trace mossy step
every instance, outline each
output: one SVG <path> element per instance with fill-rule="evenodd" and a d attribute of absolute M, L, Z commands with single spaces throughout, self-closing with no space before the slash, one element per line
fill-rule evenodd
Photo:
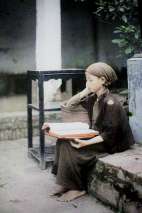
<path fill-rule="evenodd" d="M 90 178 L 89 187 L 89 192 L 102 201 L 108 205 L 112 206 L 112 207 L 121 212 L 132 213 L 138 213 L 142 212 L 142 144 L 135 144 L 131 149 L 121 153 L 117 153 L 101 158 L 99 158 L 93 171 Z"/>

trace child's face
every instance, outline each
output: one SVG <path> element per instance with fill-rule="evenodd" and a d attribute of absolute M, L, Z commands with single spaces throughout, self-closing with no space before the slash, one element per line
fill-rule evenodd
<path fill-rule="evenodd" d="M 103 77 L 98 77 L 86 72 L 86 86 L 91 92 L 95 93 L 101 89 L 101 87 L 102 89 L 105 82 L 105 78 Z"/>

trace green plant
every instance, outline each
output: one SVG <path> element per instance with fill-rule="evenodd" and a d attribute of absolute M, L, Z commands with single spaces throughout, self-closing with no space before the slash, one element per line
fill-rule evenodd
<path fill-rule="evenodd" d="M 138 14 L 137 9 L 138 9 L 137 0 L 111 0 L 107 1 L 103 0 L 97 0 L 95 1 L 96 7 L 96 11 L 95 9 L 94 13 L 99 16 L 103 19 L 109 21 L 115 21 L 122 22 L 126 23 L 132 20 L 137 19 Z"/>
<path fill-rule="evenodd" d="M 138 20 L 138 7 L 137 0 L 111 0 L 107 1 L 97 0 L 96 3 L 97 7 L 95 12 L 94 13 L 98 16 L 99 16 L 104 20 L 110 22 L 115 22 L 119 25 L 115 27 L 113 32 L 115 36 L 114 35 L 115 39 L 112 40 L 112 43 L 117 44 L 120 50 L 120 54 L 119 56 L 125 55 L 129 57 L 133 55 L 134 53 L 142 51 L 142 42 L 140 28 Z"/>
<path fill-rule="evenodd" d="M 113 23 L 114 27 L 113 34 L 114 34 L 114 38 L 111 42 L 115 44 L 119 47 L 120 51 L 119 57 L 120 56 L 126 55 L 128 57 L 132 56 L 135 52 L 141 52 L 142 50 L 142 41 L 140 29 L 138 15 L 139 17 L 138 10 L 138 4 L 137 0 L 75 0 L 73 1 L 80 2 L 87 2 L 91 4 L 94 9 L 93 13 L 97 16 L 104 21 L 109 23 Z"/>
<path fill-rule="evenodd" d="M 132 112 L 128 112 L 127 114 L 130 118 L 131 116 L 132 118 L 133 114 Z"/>
<path fill-rule="evenodd" d="M 124 54 L 129 56 L 135 54 L 133 53 L 141 52 L 142 48 L 142 42 L 140 30 L 139 28 L 133 25 L 129 25 L 127 22 L 125 25 L 120 25 L 120 26 L 115 28 L 114 33 L 117 34 L 117 38 L 112 40 L 112 43 L 117 44 L 120 49 L 120 54 L 122 55 Z"/>

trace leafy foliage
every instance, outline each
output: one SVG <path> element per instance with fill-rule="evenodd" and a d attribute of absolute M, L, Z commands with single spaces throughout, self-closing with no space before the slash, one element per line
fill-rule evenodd
<path fill-rule="evenodd" d="M 134 54 L 136 52 L 141 52 L 142 48 L 142 41 L 141 37 L 140 28 L 138 21 L 138 8 L 137 1 L 135 0 L 113 0 L 105 1 L 97 0 L 96 2 L 97 8 L 95 12 L 94 13 L 99 16 L 104 20 L 109 22 L 116 21 L 117 24 L 118 22 L 118 26 L 114 29 L 113 33 L 114 33 L 116 38 L 112 40 L 112 43 L 117 44 L 120 49 L 120 55 L 126 54 L 124 55 L 130 56 Z"/>
<path fill-rule="evenodd" d="M 111 42 L 115 44 L 119 47 L 121 56 L 125 55 L 129 57 L 133 55 L 136 52 L 141 52 L 142 50 L 142 41 L 139 23 L 138 14 L 138 7 L 137 0 L 93 0 L 93 2 L 96 6 L 96 8 L 94 12 L 94 14 L 100 17 L 103 21 L 116 24 L 118 25 L 114 28 L 113 35 L 114 33 L 114 38 Z M 90 2 L 90 0 L 73 0 L 75 1 L 86 2 Z"/>
<path fill-rule="evenodd" d="M 128 56 L 133 54 L 137 52 L 141 52 L 142 48 L 142 41 L 140 31 L 137 27 L 133 25 L 126 24 L 124 25 L 120 25 L 120 26 L 115 28 L 114 33 L 118 35 L 118 38 L 112 40 L 112 43 L 117 44 L 120 49 L 121 56 L 123 54 L 128 55 Z"/>
<path fill-rule="evenodd" d="M 137 6 L 137 1 L 131 0 L 110 0 L 108 1 L 96 0 L 96 5 L 97 7 L 95 12 L 94 13 L 99 16 L 103 19 L 111 21 L 113 20 L 114 22 L 115 20 L 117 21 L 126 23 L 132 20 L 132 15 L 134 20 L 136 17 L 137 19 L 137 10 L 138 4 Z"/>

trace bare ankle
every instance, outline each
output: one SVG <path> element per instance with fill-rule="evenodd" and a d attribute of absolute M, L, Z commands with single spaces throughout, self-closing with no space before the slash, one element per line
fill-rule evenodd
<path fill-rule="evenodd" d="M 71 201 L 82 196 L 86 194 L 86 191 L 85 190 L 79 191 L 81 190 L 68 190 L 68 191 L 62 194 L 63 195 L 59 197 L 61 198 L 57 199 L 58 201 L 67 202 Z"/>
<path fill-rule="evenodd" d="M 58 184 L 54 191 L 49 195 L 52 196 L 60 196 L 64 193 L 68 191 L 68 189 L 63 186 L 59 185 Z"/>

